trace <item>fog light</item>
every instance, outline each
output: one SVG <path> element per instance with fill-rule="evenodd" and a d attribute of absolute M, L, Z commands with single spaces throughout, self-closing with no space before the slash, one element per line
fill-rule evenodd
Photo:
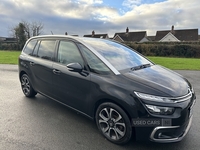
<path fill-rule="evenodd" d="M 147 109 L 148 107 L 149 112 L 151 112 L 153 114 L 166 115 L 170 115 L 174 113 L 174 108 L 170 107 L 163 107 L 159 106 L 149 105 L 146 104 Z"/>
<path fill-rule="evenodd" d="M 162 137 L 162 133 L 159 133 L 158 136 L 158 138 L 161 138 Z"/>

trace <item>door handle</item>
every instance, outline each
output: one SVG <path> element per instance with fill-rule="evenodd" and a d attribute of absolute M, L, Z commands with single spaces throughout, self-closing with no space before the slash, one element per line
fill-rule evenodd
<path fill-rule="evenodd" d="M 34 62 L 30 62 L 30 66 L 32 66 L 36 64 Z"/>
<path fill-rule="evenodd" d="M 54 69 L 53 68 L 53 73 L 58 75 L 62 72 L 60 70 Z"/>

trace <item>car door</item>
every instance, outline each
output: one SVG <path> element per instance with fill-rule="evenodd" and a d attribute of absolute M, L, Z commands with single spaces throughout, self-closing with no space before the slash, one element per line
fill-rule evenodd
<path fill-rule="evenodd" d="M 53 65 L 53 88 L 54 98 L 65 104 L 66 104 L 78 110 L 83 111 L 84 111 L 84 106 L 86 105 L 90 95 L 90 76 L 89 72 L 85 69 L 85 64 L 81 54 L 77 46 L 74 42 L 70 41 L 60 41 L 58 47 L 57 57 L 57 61 Z M 68 63 L 69 65 L 71 63 L 78 63 L 82 66 L 83 70 L 82 72 L 70 71 L 67 67 Z"/>
<path fill-rule="evenodd" d="M 55 50 L 56 40 L 41 40 L 36 47 L 33 53 L 33 56 L 29 58 L 30 63 L 30 67 L 32 78 L 33 78 L 34 86 L 38 92 L 39 92 L 48 96 L 52 96 L 52 73 L 53 75 L 52 68 L 54 58 Z"/>

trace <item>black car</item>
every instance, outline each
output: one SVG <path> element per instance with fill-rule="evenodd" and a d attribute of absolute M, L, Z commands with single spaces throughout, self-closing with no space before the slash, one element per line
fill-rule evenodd
<path fill-rule="evenodd" d="M 175 72 L 153 63 L 137 52 L 124 45 L 114 41 L 102 39 L 51 35 L 47 36 L 37 36 L 29 39 L 26 43 L 19 58 L 19 76 L 23 93 L 28 97 L 33 97 L 39 93 L 71 108 L 85 115 L 90 118 L 95 120 L 98 128 L 104 137 L 116 144 L 126 144 L 133 136 L 138 140 L 148 140 L 161 143 L 176 142 L 182 140 L 189 130 L 192 120 L 192 109 L 196 99 L 194 90 L 188 80 Z"/>

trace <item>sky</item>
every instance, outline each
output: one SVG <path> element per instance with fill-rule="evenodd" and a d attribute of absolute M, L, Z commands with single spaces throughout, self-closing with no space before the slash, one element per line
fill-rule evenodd
<path fill-rule="evenodd" d="M 171 30 L 173 24 L 176 30 L 183 29 L 200 29 L 200 0 L 0 0 L 0 37 L 8 37 L 12 35 L 10 31 L 22 21 L 30 22 L 41 22 L 44 26 L 42 33 L 43 35 L 52 34 L 65 34 L 66 31 L 70 35 L 77 35 L 82 36 L 88 34 L 92 34 L 93 29 L 96 34 L 107 34 L 111 37 L 113 37 L 114 33 L 121 32 L 125 32 L 127 27 L 129 28 L 129 32 L 143 31 L 147 31 L 147 35 L 150 36 L 156 35 L 156 31 L 165 30 Z"/>

